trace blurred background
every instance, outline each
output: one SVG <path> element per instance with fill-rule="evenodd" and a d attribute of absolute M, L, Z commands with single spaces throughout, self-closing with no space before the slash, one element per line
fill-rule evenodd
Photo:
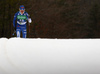
<path fill-rule="evenodd" d="M 100 4 L 100 0 L 0 0 L 0 37 L 4 37 L 9 38 L 14 37 L 17 35 L 12 36 L 14 30 L 13 27 L 13 21 L 14 15 L 18 10 L 19 12 L 19 6 L 24 4 L 26 12 L 28 12 L 29 13 L 31 17 L 33 22 L 31 23 L 30 32 L 29 31 L 29 27 L 27 23 L 27 37 L 30 38 L 60 38 L 64 39 L 75 38 L 100 38 Z"/>

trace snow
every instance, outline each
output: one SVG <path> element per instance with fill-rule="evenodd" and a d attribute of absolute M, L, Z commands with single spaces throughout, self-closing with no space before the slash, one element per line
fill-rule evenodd
<path fill-rule="evenodd" d="M 100 39 L 32 39 L 14 38 L 9 39 L 5 38 L 1 38 L 0 41 L 0 74 L 100 74 Z"/>

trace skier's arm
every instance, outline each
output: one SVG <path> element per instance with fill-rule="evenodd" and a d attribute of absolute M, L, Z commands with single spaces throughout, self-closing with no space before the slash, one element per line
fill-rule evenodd
<path fill-rule="evenodd" d="M 17 14 L 14 15 L 13 24 L 13 25 L 15 29 L 16 18 L 17 18 Z"/>
<path fill-rule="evenodd" d="M 27 16 L 26 14 L 28 22 L 31 23 L 32 21 L 30 15 L 27 13 L 26 12 Z"/>

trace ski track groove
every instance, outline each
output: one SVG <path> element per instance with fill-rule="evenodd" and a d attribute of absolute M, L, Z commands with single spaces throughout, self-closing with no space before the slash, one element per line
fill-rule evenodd
<path fill-rule="evenodd" d="M 7 45 L 8 44 L 10 39 L 4 38 L 4 40 L 2 40 L 2 39 L 0 40 L 1 42 L 0 46 L 1 48 L 0 48 L 0 58 L 2 61 L 0 65 L 0 74 L 29 74 L 22 71 L 22 70 L 19 69 L 16 64 L 16 65 L 12 61 L 10 58 L 7 51 Z M 10 70 L 6 70 L 10 68 Z M 13 69 L 14 71 L 12 71 Z M 14 72 L 14 71 L 16 71 Z M 4 62 L 3 61 L 4 61 Z M 4 65 L 3 64 L 4 64 Z M 8 65 L 9 65 L 9 66 Z"/>
<path fill-rule="evenodd" d="M 7 53 L 7 44 L 8 44 L 10 39 L 8 39 L 7 43 L 6 41 L 5 50 L 5 55 L 7 60 L 11 66 L 15 68 L 15 70 L 20 72 L 20 74 L 29 74 L 27 73 L 26 73 L 19 69 L 17 65 L 15 65 L 9 57 L 9 55 Z M 14 74 L 15 74 L 15 73 L 14 72 Z M 16 74 L 17 74 L 17 73 L 16 72 Z"/>
<path fill-rule="evenodd" d="M 3 51 L 2 51 L 4 48 L 4 45 L 6 41 L 3 41 L 2 46 L 0 43 L 1 50 L 0 48 L 1 52 L 1 59 L 3 57 L 4 59 L 4 55 L 2 55 Z M 1 66 L 0 67 L 0 72 L 3 74 L 7 74 L 6 70 Z M 1 38 L 1 40 L 2 40 L 2 39 Z M 0 63 L 0 65 L 1 65 L 1 64 Z M 2 48 L 3 48 L 3 49 L 2 49 Z"/>

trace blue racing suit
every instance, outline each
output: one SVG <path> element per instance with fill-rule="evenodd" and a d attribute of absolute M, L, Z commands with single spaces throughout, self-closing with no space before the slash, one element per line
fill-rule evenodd
<path fill-rule="evenodd" d="M 20 37 L 21 31 L 22 33 L 23 38 L 26 38 L 27 34 L 27 29 L 26 25 L 28 18 L 29 14 L 26 12 L 25 11 L 22 15 L 20 12 L 20 11 L 16 13 L 15 13 L 13 21 L 13 25 L 15 29 L 16 27 L 16 31 L 17 37 L 21 38 Z M 16 23 L 17 20 L 17 25 Z M 15 24 L 16 24 L 16 25 L 15 26 Z"/>

